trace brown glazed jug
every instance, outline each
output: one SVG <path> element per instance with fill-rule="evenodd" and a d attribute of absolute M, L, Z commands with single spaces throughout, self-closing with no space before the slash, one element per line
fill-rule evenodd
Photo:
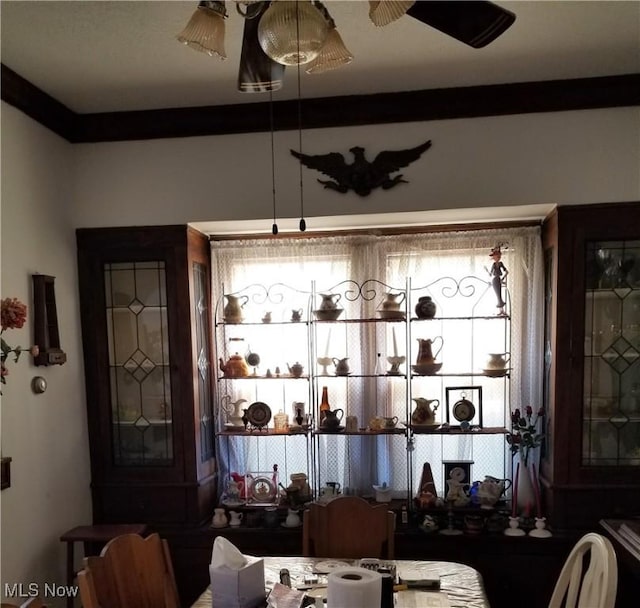
<path fill-rule="evenodd" d="M 419 365 L 433 363 L 443 346 L 443 338 L 440 335 L 432 340 L 430 339 L 418 339 L 419 345 L 419 350 L 416 364 Z M 439 339 L 439 347 L 434 353 L 433 351 L 434 345 Z"/>

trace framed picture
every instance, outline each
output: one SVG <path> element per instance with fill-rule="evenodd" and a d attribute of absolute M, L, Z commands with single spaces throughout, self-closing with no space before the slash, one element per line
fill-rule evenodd
<path fill-rule="evenodd" d="M 482 411 L 482 386 L 460 386 L 458 387 L 446 387 L 446 422 L 454 426 L 459 426 L 464 429 L 469 429 L 472 427 L 482 428 L 483 424 Z"/>
<path fill-rule="evenodd" d="M 450 486 L 449 481 L 453 481 L 457 486 L 461 486 L 468 490 L 471 484 L 471 468 L 474 463 L 472 460 L 465 460 L 457 461 L 443 460 L 444 476 L 443 497 L 447 498 L 450 490 Z"/>

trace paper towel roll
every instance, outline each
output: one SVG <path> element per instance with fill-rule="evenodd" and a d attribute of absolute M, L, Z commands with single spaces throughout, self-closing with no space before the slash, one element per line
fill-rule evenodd
<path fill-rule="evenodd" d="M 381 575 L 377 572 L 363 568 L 352 567 L 333 570 L 328 576 L 327 604 L 328 608 L 375 608 L 381 605 Z"/>

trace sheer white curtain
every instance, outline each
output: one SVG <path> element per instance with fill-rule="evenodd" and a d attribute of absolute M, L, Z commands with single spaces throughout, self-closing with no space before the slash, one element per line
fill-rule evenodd
<path fill-rule="evenodd" d="M 221 302 L 223 293 L 238 291 L 252 284 L 272 285 L 280 282 L 305 294 L 347 290 L 342 281 L 354 281 L 355 291 L 371 278 L 383 283 L 377 290 L 410 291 L 409 301 L 411 313 L 418 294 L 432 293 L 439 306 L 438 316 L 495 315 L 495 299 L 489 283 L 490 249 L 502 243 L 503 261 L 509 272 L 507 281 L 510 330 L 507 337 L 512 369 L 509 393 L 503 396 L 497 383 L 484 382 L 484 426 L 509 426 L 509 412 L 517 407 L 541 404 L 543 297 L 542 252 L 539 228 L 527 227 L 386 236 L 368 235 L 212 242 L 214 302 Z M 371 493 L 371 484 L 387 481 L 398 495 L 417 484 L 424 462 L 431 462 L 437 489 L 443 488 L 441 460 L 474 460 L 473 476 L 476 480 L 486 475 L 509 476 L 510 460 L 503 435 L 477 437 L 429 435 L 417 438 L 411 458 L 414 466 L 408 472 L 406 447 L 403 436 L 359 437 L 336 437 L 320 436 L 320 449 L 313 454 L 313 479 L 319 484 L 335 480 L 359 494 Z M 329 382 L 331 405 L 359 418 L 359 426 L 365 426 L 372 417 L 397 415 L 401 421 L 406 421 L 407 382 L 353 378 L 346 382 Z M 353 370 L 373 369 L 377 353 L 391 354 L 391 324 L 371 324 L 355 329 L 349 323 L 339 327 L 319 323 L 312 332 L 317 352 L 340 358 L 347 357 Z M 305 442 L 286 443 L 262 441 L 256 451 L 242 449 L 240 443 L 219 450 L 222 475 L 230 471 L 269 470 L 272 462 L 280 462 L 282 478 L 302 467 L 307 457 Z M 437 384 L 430 380 L 410 382 L 412 395 L 440 399 L 439 422 L 445 421 L 445 388 L 476 383 L 474 379 L 437 378 Z M 460 324 L 459 332 L 474 331 L 472 360 L 476 368 L 480 367 L 487 352 L 504 352 L 504 336 L 494 344 L 496 336 L 469 322 Z M 341 299 L 346 318 L 373 317 L 380 298 L 370 301 L 362 297 Z M 415 361 L 417 340 L 412 326 L 412 344 L 405 344 L 405 326 L 400 324 L 396 327 L 398 347 L 407 356 L 406 369 Z M 448 325 L 441 360 L 454 367 L 459 358 L 456 335 Z M 274 339 L 267 345 L 275 360 L 291 361 L 294 349 L 292 345 Z M 458 285 L 460 293 L 475 289 L 474 297 L 450 298 L 452 285 Z M 472 311 L 465 313 L 455 307 L 472 304 Z M 468 336 L 461 334 L 459 344 L 469 344 Z M 325 379 L 318 379 L 318 392 Z M 318 302 L 311 302 L 309 309 L 317 307 Z"/>

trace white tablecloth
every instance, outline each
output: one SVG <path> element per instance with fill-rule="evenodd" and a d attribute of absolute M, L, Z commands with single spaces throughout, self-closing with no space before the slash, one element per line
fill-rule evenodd
<path fill-rule="evenodd" d="M 398 575 L 413 578 L 423 578 L 428 579 L 440 577 L 441 591 L 447 595 L 452 608 L 489 608 L 489 603 L 485 593 L 481 575 L 474 569 L 468 566 L 453 562 L 402 560 L 395 560 Z M 264 557 L 265 569 L 265 582 L 268 589 L 279 580 L 280 569 L 287 568 L 290 572 L 293 587 L 303 583 L 304 575 L 314 574 L 314 563 L 325 560 L 318 558 L 294 557 Z M 395 593 L 395 608 L 408 608 L 420 605 L 420 590 L 412 589 Z M 211 592 L 208 588 L 193 605 L 192 608 L 211 608 Z"/>

